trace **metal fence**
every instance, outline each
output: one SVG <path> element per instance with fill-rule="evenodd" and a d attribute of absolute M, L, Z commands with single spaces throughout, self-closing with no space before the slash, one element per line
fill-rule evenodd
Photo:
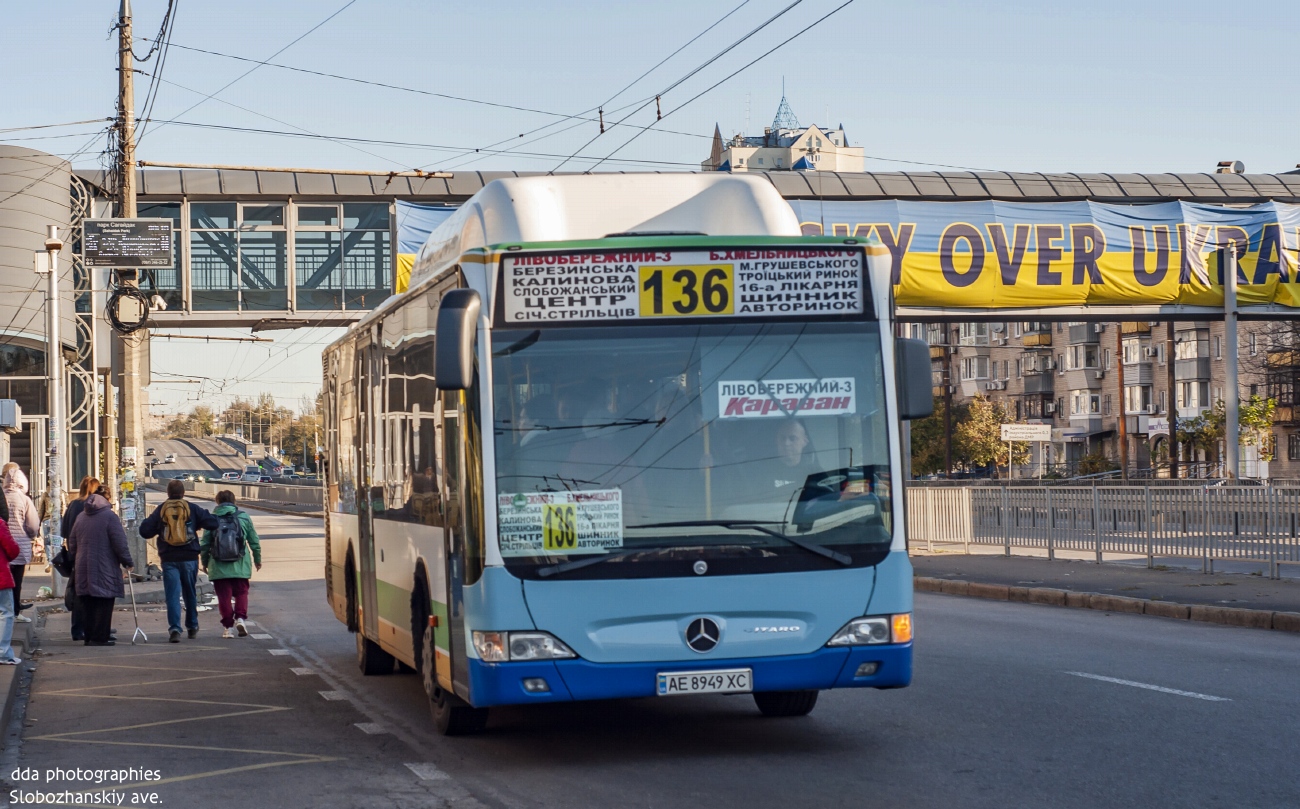
<path fill-rule="evenodd" d="M 1053 559 L 1058 550 L 1093 552 L 1099 562 L 1106 553 L 1146 556 L 1150 566 L 1156 557 L 1201 558 L 1204 571 L 1212 573 L 1215 560 L 1235 560 L 1267 563 L 1270 577 L 1278 578 L 1280 564 L 1300 563 L 1300 487 L 1228 486 L 1177 487 L 1141 486 L 1044 487 L 908 487 L 907 494 L 909 542 L 933 549 L 935 543 L 1003 546 L 1009 555 L 1013 547 L 1040 549 Z"/>

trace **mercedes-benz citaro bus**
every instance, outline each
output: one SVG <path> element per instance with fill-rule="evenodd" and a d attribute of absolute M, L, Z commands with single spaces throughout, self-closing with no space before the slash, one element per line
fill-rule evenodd
<path fill-rule="evenodd" d="M 906 554 L 900 423 L 931 410 L 930 362 L 925 344 L 893 337 L 889 252 L 858 238 L 803 237 L 792 209 L 766 180 L 741 175 L 611 175 L 506 178 L 490 182 L 433 232 L 417 256 L 408 291 L 392 296 L 326 350 L 327 595 L 336 614 L 356 635 L 359 665 L 367 675 L 392 672 L 396 661 L 421 672 L 438 730 L 455 735 L 483 729 L 490 706 L 617 698 L 749 693 L 764 716 L 807 715 L 822 689 L 908 686 L 912 667 L 912 570 Z"/>

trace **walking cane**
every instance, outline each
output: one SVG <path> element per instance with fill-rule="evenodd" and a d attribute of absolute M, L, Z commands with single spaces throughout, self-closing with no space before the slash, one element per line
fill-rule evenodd
<path fill-rule="evenodd" d="M 143 637 L 143 643 L 148 643 L 147 633 L 139 626 L 138 619 L 138 612 L 134 593 L 133 578 L 128 572 L 128 584 L 131 598 L 133 613 L 135 624 L 135 630 L 132 637 L 131 644 L 136 646 L 136 637 Z"/>

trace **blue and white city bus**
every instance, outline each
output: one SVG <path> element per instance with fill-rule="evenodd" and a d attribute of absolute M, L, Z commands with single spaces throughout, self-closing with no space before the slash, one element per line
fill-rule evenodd
<path fill-rule="evenodd" d="M 697 694 L 750 694 L 765 716 L 807 715 L 822 689 L 908 686 L 912 659 L 912 571 L 906 553 L 900 423 L 931 410 L 930 363 L 925 345 L 892 336 L 889 252 L 858 238 L 803 237 L 790 206 L 763 179 L 728 175 L 597 175 L 506 179 L 489 183 L 434 232 L 418 256 L 409 291 L 392 297 L 326 350 L 327 593 L 335 614 L 356 634 L 359 664 L 366 674 L 391 673 L 396 661 L 421 672 L 438 729 L 451 735 L 479 730 L 493 705 Z"/>

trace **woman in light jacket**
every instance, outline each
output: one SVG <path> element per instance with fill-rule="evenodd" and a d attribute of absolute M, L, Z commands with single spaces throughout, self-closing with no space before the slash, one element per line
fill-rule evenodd
<path fill-rule="evenodd" d="M 21 590 L 24 572 L 32 557 L 32 542 L 39 535 L 40 525 L 36 507 L 28 495 L 28 479 L 17 463 L 9 462 L 0 469 L 0 487 L 3 491 L 9 513 L 8 527 L 20 551 L 19 556 L 10 562 L 10 570 L 14 581 L 13 594 L 14 607 L 18 616 L 15 620 L 19 622 L 30 622 L 31 618 L 21 615 L 21 611 L 33 605 L 21 602 Z"/>

